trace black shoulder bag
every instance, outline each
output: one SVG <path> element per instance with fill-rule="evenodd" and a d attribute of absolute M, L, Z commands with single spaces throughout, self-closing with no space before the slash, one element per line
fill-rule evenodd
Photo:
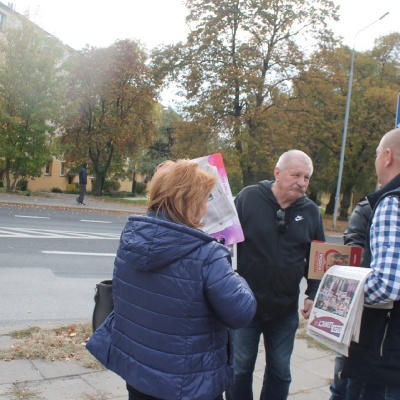
<path fill-rule="evenodd" d="M 95 294 L 94 298 L 95 304 L 92 320 L 92 324 L 93 332 L 99 327 L 113 310 L 114 306 L 113 304 L 112 289 L 112 280 L 104 280 L 97 284 L 96 283 Z"/>

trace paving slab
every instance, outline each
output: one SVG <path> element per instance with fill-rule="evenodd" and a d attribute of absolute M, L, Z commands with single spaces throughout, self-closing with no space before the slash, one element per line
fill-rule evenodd
<path fill-rule="evenodd" d="M 330 384 L 330 382 L 328 378 L 317 375 L 312 372 L 294 365 L 291 366 L 292 378 L 292 382 L 290 388 L 290 393 L 296 393 L 312 389 L 320 388 L 326 386 Z"/>
<path fill-rule="evenodd" d="M 27 381 L 44 380 L 44 377 L 40 373 L 38 369 L 34 366 L 30 360 L 22 359 L 24 360 L 0 361 L 0 385 L 3 384 L 13 383 Z"/>
<path fill-rule="evenodd" d="M 0 398 L 1 400 L 5 399 L 10 400 L 10 397 L 7 395 L 11 392 L 12 392 L 14 385 L 12 384 L 0 384 Z"/>
<path fill-rule="evenodd" d="M 99 391 L 107 396 L 107 399 L 112 398 L 110 396 L 114 396 L 125 397 L 126 400 L 127 394 L 126 384 L 124 380 L 113 372 L 107 370 L 103 372 L 93 373 L 87 374 L 82 376 L 83 381 L 84 380 L 93 387 L 96 387 Z"/>
<path fill-rule="evenodd" d="M 0 349 L 6 349 L 12 347 L 16 342 L 17 344 L 18 340 L 13 338 L 9 335 L 1 335 L 1 332 L 0 334 Z"/>
<path fill-rule="evenodd" d="M 100 398 L 100 392 L 95 388 L 90 385 L 79 376 L 74 377 L 65 377 L 61 379 L 49 379 L 42 382 L 27 382 L 23 385 L 27 390 L 36 393 L 40 399 L 51 400 L 73 400 L 96 399 Z"/>
<path fill-rule="evenodd" d="M 72 361 L 62 361 L 56 360 L 51 362 L 39 359 L 31 361 L 35 368 L 40 372 L 41 376 L 45 379 L 49 379 L 68 376 L 73 376 L 89 374 L 93 369 L 86 368 Z"/>

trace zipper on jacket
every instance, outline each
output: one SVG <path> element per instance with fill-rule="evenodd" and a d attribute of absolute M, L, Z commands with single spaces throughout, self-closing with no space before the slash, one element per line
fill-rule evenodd
<path fill-rule="evenodd" d="M 391 312 L 389 311 L 386 316 L 386 323 L 384 331 L 383 337 L 380 348 L 380 356 L 383 356 L 383 348 L 387 333 L 388 327 L 390 320 L 390 316 Z"/>

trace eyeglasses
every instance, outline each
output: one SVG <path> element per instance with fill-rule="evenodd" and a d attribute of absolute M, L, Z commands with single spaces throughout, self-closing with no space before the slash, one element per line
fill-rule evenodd
<path fill-rule="evenodd" d="M 285 211 L 281 209 L 279 209 L 278 211 L 277 209 L 276 217 L 277 217 L 276 221 L 279 233 L 285 233 L 286 231 L 287 226 L 285 220 Z"/>

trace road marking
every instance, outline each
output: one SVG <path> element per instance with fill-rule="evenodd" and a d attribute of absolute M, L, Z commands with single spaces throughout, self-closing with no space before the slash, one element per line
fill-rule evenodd
<path fill-rule="evenodd" d="M 71 231 L 46 230 L 40 229 L 18 228 L 2 227 L 0 226 L 0 237 L 11 238 L 37 238 L 44 239 L 42 238 L 51 239 L 87 239 L 110 240 L 120 240 L 120 234 L 104 233 L 79 232 Z"/>
<path fill-rule="evenodd" d="M 82 222 L 97 223 L 103 223 L 108 224 L 112 222 L 108 221 L 104 221 L 88 220 L 79 220 Z"/>
<path fill-rule="evenodd" d="M 16 215 L 15 216 L 15 217 L 20 218 L 26 218 L 41 219 L 50 219 L 50 217 L 46 217 L 32 216 Z"/>
<path fill-rule="evenodd" d="M 111 257 L 115 257 L 116 255 L 116 253 L 96 253 L 78 252 L 74 252 L 56 251 L 42 251 L 42 253 L 49 254 L 69 255 L 73 255 L 92 256 L 98 256 Z"/>

